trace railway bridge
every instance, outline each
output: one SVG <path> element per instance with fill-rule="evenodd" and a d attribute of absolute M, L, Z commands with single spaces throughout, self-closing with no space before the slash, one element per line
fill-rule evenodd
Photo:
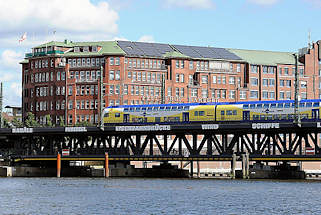
<path fill-rule="evenodd" d="M 320 142 L 321 122 L 304 122 L 299 126 L 291 122 L 285 123 L 253 123 L 249 122 L 221 124 L 214 123 L 198 124 L 170 124 L 148 125 L 124 125 L 106 126 L 102 128 L 94 127 L 65 127 L 43 128 L 24 128 L 0 129 L 0 153 L 3 158 L 9 160 L 13 163 L 20 163 L 47 160 L 55 160 L 58 152 L 69 151 L 62 156 L 62 160 L 71 161 L 75 160 L 94 161 L 104 160 L 107 151 L 110 160 L 127 161 L 232 161 L 233 154 L 240 155 L 247 153 L 250 161 L 321 161 L 321 147 Z"/>

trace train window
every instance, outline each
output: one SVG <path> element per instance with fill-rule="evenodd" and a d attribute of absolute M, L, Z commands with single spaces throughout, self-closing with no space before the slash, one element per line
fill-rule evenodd
<path fill-rule="evenodd" d="M 105 113 L 104 116 L 105 117 L 109 117 L 109 113 Z"/>
<path fill-rule="evenodd" d="M 120 117 L 120 113 L 115 113 L 115 117 Z"/>
<path fill-rule="evenodd" d="M 149 107 L 148 106 L 147 111 L 152 111 L 153 109 L 153 107 Z"/>
<path fill-rule="evenodd" d="M 226 115 L 232 115 L 233 114 L 232 110 L 227 110 L 226 113 Z"/>
<path fill-rule="evenodd" d="M 278 114 L 274 114 L 276 115 L 273 115 L 273 120 L 279 120 L 280 116 Z"/>
<path fill-rule="evenodd" d="M 282 114 L 281 117 L 282 120 L 286 120 L 287 119 L 287 115 L 286 114 Z"/>
<path fill-rule="evenodd" d="M 270 104 L 264 104 L 264 108 L 269 108 Z"/>
<path fill-rule="evenodd" d="M 306 107 L 312 107 L 312 103 L 311 102 L 307 102 L 309 103 L 306 103 Z"/>
<path fill-rule="evenodd" d="M 277 104 L 276 103 L 272 103 L 271 106 L 271 108 L 276 108 L 277 106 Z"/>
<path fill-rule="evenodd" d="M 257 104 L 257 108 L 262 108 L 263 104 Z"/>
<path fill-rule="evenodd" d="M 294 115 L 292 114 L 288 114 L 288 119 L 294 119 Z"/>
<path fill-rule="evenodd" d="M 189 110 L 189 106 L 184 106 L 183 109 L 187 111 Z"/>
<path fill-rule="evenodd" d="M 284 106 L 284 108 L 290 108 L 290 103 L 285 103 Z"/>
<path fill-rule="evenodd" d="M 284 103 L 283 105 L 283 103 L 278 103 L 277 106 L 277 108 L 283 108 Z"/>
<path fill-rule="evenodd" d="M 233 110 L 233 115 L 237 115 L 237 110 Z"/>
<path fill-rule="evenodd" d="M 225 110 L 221 111 L 221 115 L 225 115 L 225 111 L 223 111 Z"/>
<path fill-rule="evenodd" d="M 253 120 L 258 120 L 259 119 L 259 115 L 253 115 Z"/>
<path fill-rule="evenodd" d="M 273 119 L 273 115 L 267 115 L 267 120 L 272 120 Z"/>
<path fill-rule="evenodd" d="M 182 106 L 178 106 L 177 109 L 179 110 L 183 110 L 183 107 Z"/>
<path fill-rule="evenodd" d="M 305 103 L 301 103 L 300 102 L 299 107 L 305 107 Z"/>
<path fill-rule="evenodd" d="M 159 107 L 153 107 L 153 111 L 158 111 Z"/>
<path fill-rule="evenodd" d="M 170 105 L 169 107 L 168 105 L 165 110 L 168 111 L 172 110 L 171 109 Z"/>
<path fill-rule="evenodd" d="M 204 116 L 205 115 L 205 111 L 199 111 L 199 116 Z"/>
<path fill-rule="evenodd" d="M 134 112 L 135 109 L 133 108 L 129 108 L 129 112 Z"/>
<path fill-rule="evenodd" d="M 138 112 L 142 109 L 140 107 L 136 107 L 135 111 Z"/>
<path fill-rule="evenodd" d="M 124 111 L 127 112 L 129 111 L 129 108 L 124 108 Z"/>
<path fill-rule="evenodd" d="M 198 111 L 195 111 L 194 114 L 194 116 L 198 116 Z"/>
<path fill-rule="evenodd" d="M 248 104 L 244 104 L 243 107 L 243 109 L 248 109 L 249 107 L 249 105 Z"/>
<path fill-rule="evenodd" d="M 290 103 L 292 109 L 293 107 L 294 109 L 295 105 L 294 103 Z"/>
<path fill-rule="evenodd" d="M 177 110 L 177 106 L 173 106 L 172 109 L 172 111 L 176 111 Z"/>
<path fill-rule="evenodd" d="M 147 108 L 146 107 L 142 107 L 141 111 L 142 109 L 142 111 L 146 111 Z"/>
<path fill-rule="evenodd" d="M 165 107 L 160 107 L 159 109 L 160 111 L 164 111 Z"/>
<path fill-rule="evenodd" d="M 319 107 L 319 102 L 314 102 L 313 105 L 313 107 Z"/>
<path fill-rule="evenodd" d="M 260 120 L 265 120 L 265 115 L 260 115 Z"/>
<path fill-rule="evenodd" d="M 255 104 L 250 104 L 250 109 L 255 109 Z"/>

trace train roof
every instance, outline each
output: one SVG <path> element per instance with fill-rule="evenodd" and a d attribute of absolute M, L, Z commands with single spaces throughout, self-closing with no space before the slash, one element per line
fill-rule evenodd
<path fill-rule="evenodd" d="M 295 101 L 293 100 L 276 100 L 272 101 L 254 101 L 234 102 L 218 102 L 198 103 L 186 103 L 166 104 L 153 104 L 133 105 L 125 105 L 111 106 L 106 107 L 108 108 L 120 108 L 139 107 L 157 107 L 176 106 L 188 106 L 207 105 L 223 105 L 242 104 L 260 104 L 283 103 L 292 103 Z M 307 100 L 300 100 L 300 102 L 321 102 L 321 99 L 309 99 Z"/>

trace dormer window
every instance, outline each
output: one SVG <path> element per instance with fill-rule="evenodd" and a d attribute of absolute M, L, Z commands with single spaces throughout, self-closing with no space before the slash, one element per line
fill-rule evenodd
<path fill-rule="evenodd" d="M 87 46 L 83 47 L 83 52 L 89 52 L 89 48 L 90 47 Z"/>
<path fill-rule="evenodd" d="M 80 52 L 80 47 L 74 47 L 74 52 Z"/>
<path fill-rule="evenodd" d="M 92 52 L 97 52 L 97 46 L 93 46 L 92 48 Z"/>

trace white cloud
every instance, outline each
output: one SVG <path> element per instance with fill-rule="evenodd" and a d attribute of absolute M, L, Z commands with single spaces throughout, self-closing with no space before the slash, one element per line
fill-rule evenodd
<path fill-rule="evenodd" d="M 154 36 L 148 35 L 144 35 L 138 39 L 138 42 L 145 42 L 154 43 L 155 41 L 153 37 Z"/>
<path fill-rule="evenodd" d="M 0 58 L 0 69 L 19 69 L 21 68 L 19 64 L 19 63 L 23 58 L 23 53 L 12 50 L 7 49 L 2 52 Z"/>
<path fill-rule="evenodd" d="M 57 31 L 57 35 L 77 35 L 76 39 L 87 38 L 93 38 L 97 40 L 103 40 L 108 37 L 111 37 L 117 34 L 118 28 L 116 21 L 118 20 L 118 15 L 116 11 L 112 9 L 108 3 L 104 1 L 94 4 L 89 0 L 53 0 L 49 1 L 37 0 L 11 0 L 9 1 L 0 1 L 0 25 L 1 43 L 5 40 L 18 43 L 18 39 L 24 32 L 28 32 L 27 41 L 24 42 L 38 40 L 44 40 L 48 33 L 49 32 Z"/>
<path fill-rule="evenodd" d="M 267 5 L 272 5 L 278 2 L 280 0 L 249 0 L 247 1 L 255 4 L 266 6 Z"/>
<path fill-rule="evenodd" d="M 215 8 L 215 6 L 212 0 L 165 0 L 165 6 L 170 8 L 174 8 L 179 7 L 193 9 L 210 9 Z"/>

